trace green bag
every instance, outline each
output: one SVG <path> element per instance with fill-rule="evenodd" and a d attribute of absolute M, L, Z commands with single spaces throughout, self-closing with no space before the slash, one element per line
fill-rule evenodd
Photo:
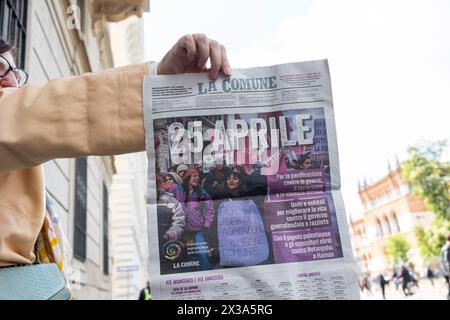
<path fill-rule="evenodd" d="M 67 287 L 64 279 L 56 264 L 35 264 L 26 266 L 16 267 L 0 268 L 0 300 L 70 300 L 71 294 Z"/>

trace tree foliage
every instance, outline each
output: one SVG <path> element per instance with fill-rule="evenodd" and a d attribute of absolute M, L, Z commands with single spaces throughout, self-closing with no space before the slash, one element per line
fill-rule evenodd
<path fill-rule="evenodd" d="M 414 231 L 419 243 L 419 250 L 422 257 L 427 260 L 438 255 L 443 244 L 446 232 L 450 231 L 450 162 L 442 160 L 444 152 L 447 146 L 447 141 L 438 141 L 433 143 L 427 142 L 421 146 L 418 145 L 408 148 L 409 158 L 402 165 L 402 176 L 412 187 L 413 194 L 417 195 L 424 199 L 427 206 L 435 215 L 435 219 L 430 227 L 426 229 L 419 225 L 415 227 Z"/>
<path fill-rule="evenodd" d="M 419 244 L 419 251 L 421 255 L 426 261 L 430 261 L 434 257 L 439 256 L 442 245 L 445 243 L 445 234 L 450 231 L 450 223 L 447 221 L 442 221 L 442 219 L 436 218 L 433 222 L 430 228 L 429 227 L 426 231 L 422 225 L 416 225 L 414 231 Z"/>
<path fill-rule="evenodd" d="M 409 158 L 402 165 L 402 176 L 406 182 L 410 183 L 414 194 L 423 198 L 428 208 L 435 213 L 436 217 L 445 221 L 450 219 L 450 194 L 449 190 L 450 184 L 450 162 L 446 161 L 442 161 L 442 157 L 447 145 L 447 141 L 439 141 L 432 143 L 427 143 L 423 146 L 414 146 L 408 148 Z"/>
<path fill-rule="evenodd" d="M 404 236 L 400 235 L 391 235 L 387 240 L 387 245 L 385 249 L 385 252 L 388 258 L 394 262 L 396 265 L 400 262 L 405 262 L 408 260 L 407 257 L 408 252 L 410 249 L 410 245 L 408 241 L 406 240 Z"/>

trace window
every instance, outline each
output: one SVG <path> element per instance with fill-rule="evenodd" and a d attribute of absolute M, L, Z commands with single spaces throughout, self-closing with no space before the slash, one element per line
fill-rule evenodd
<path fill-rule="evenodd" d="M 17 48 L 17 65 L 22 68 L 24 68 L 25 58 L 26 31 L 28 0 L 0 0 L 0 37 L 6 40 Z"/>
<path fill-rule="evenodd" d="M 397 216 L 395 212 L 392 213 L 392 214 L 394 222 L 394 224 L 396 228 L 396 232 L 400 232 L 400 227 L 399 222 Z"/>
<path fill-rule="evenodd" d="M 109 273 L 109 257 L 108 228 L 109 224 L 108 213 L 109 209 L 108 204 L 108 191 L 105 185 L 103 183 L 103 273 L 106 275 L 110 274 Z"/>
<path fill-rule="evenodd" d="M 384 236 L 384 234 L 381 222 L 378 217 L 376 222 L 377 226 L 377 237 L 379 238 Z"/>
<path fill-rule="evenodd" d="M 79 20 L 80 26 L 80 30 L 83 34 L 85 31 L 85 26 L 84 28 L 85 22 L 85 0 L 77 0 L 76 3 L 80 10 L 79 14 L 80 16 L 78 17 L 80 21 Z"/>
<path fill-rule="evenodd" d="M 392 234 L 392 231 L 389 220 L 388 219 L 385 215 L 384 218 L 384 219 L 387 232 L 388 235 Z"/>
<path fill-rule="evenodd" d="M 86 261 L 86 231 L 87 209 L 87 158 L 77 158 L 76 161 L 75 193 L 75 213 L 74 217 L 75 221 L 74 226 L 74 256 L 81 261 Z"/>

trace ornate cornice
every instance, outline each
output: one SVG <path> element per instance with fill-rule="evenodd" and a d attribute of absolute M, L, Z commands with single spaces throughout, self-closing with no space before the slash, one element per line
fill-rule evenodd
<path fill-rule="evenodd" d="M 108 22 L 118 22 L 123 20 L 131 16 L 135 15 L 141 18 L 142 13 L 149 10 L 149 0 L 90 0 L 93 11 L 94 16 L 100 17 L 104 17 Z"/>

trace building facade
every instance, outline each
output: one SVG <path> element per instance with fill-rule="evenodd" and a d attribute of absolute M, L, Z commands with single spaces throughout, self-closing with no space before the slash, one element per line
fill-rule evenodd
<path fill-rule="evenodd" d="M 147 159 L 144 153 L 115 156 L 117 173 L 113 178 L 111 205 L 111 238 L 113 257 L 111 274 L 112 278 L 112 298 L 123 300 L 136 300 L 139 296 L 140 291 L 149 279 L 148 268 L 148 239 L 147 226 L 146 195 Z"/>
<path fill-rule="evenodd" d="M 393 235 L 401 235 L 407 240 L 411 248 L 408 253 L 408 262 L 412 262 L 417 271 L 427 267 L 419 254 L 417 239 L 414 234 L 414 226 L 421 225 L 426 229 L 434 219 L 434 214 L 426 208 L 423 199 L 413 195 L 411 187 L 401 177 L 401 164 L 397 161 L 395 170 L 389 169 L 387 175 L 374 183 L 369 184 L 365 183 L 359 186 L 359 196 L 364 209 L 363 215 L 359 218 L 350 220 L 350 231 L 353 249 L 357 264 L 361 273 L 370 273 L 375 276 L 381 272 L 390 272 L 395 264 L 389 260 L 385 252 L 389 237 Z"/>
<path fill-rule="evenodd" d="M 141 290 L 149 279 L 148 270 L 148 241 L 146 203 L 147 183 L 147 158 L 145 152 L 115 156 L 115 161 L 117 173 L 113 178 L 111 205 L 111 238 L 113 255 L 112 268 L 112 299 L 133 300 L 137 299 Z M 123 21 L 109 25 L 115 64 L 116 67 L 144 62 L 144 34 L 143 19 L 133 16 Z"/>
<path fill-rule="evenodd" d="M 149 1 L 89 0 L 58 0 L 30 1 L 0 0 L 0 36 L 13 43 L 18 49 L 17 61 L 19 65 L 27 70 L 30 75 L 30 83 L 44 83 L 53 79 L 81 74 L 87 72 L 94 72 L 114 66 L 107 21 L 120 21 L 132 15 L 140 15 Z M 65 238 L 64 260 L 76 299 L 111 299 L 111 270 L 110 215 L 109 202 L 112 177 L 116 171 L 113 157 L 89 157 L 77 159 L 59 159 L 48 162 L 44 166 L 47 192 L 53 198 Z"/>

